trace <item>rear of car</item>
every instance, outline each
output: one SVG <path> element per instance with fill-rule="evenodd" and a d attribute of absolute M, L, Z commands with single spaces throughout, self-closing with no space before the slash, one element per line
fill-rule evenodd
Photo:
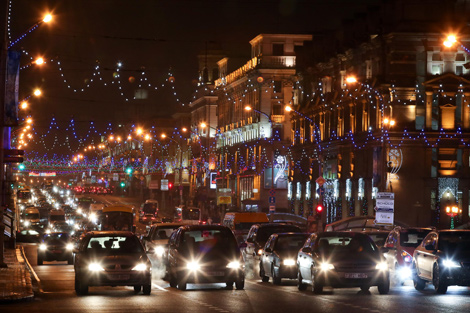
<path fill-rule="evenodd" d="M 256 224 L 267 223 L 269 222 L 268 218 L 266 213 L 258 212 L 230 212 L 226 213 L 223 221 L 223 225 L 230 228 L 234 234 L 236 238 L 238 243 L 244 242 L 249 231 L 252 225 Z"/>
<path fill-rule="evenodd" d="M 235 283 L 237 289 L 243 289 L 245 280 L 244 275 L 244 266 L 237 243 L 233 234 L 227 227 L 215 225 L 191 225 L 179 228 L 176 234 L 170 239 L 169 254 L 169 273 L 170 285 L 174 287 L 178 286 L 179 289 L 186 290 L 187 283 L 225 283 L 230 287 Z"/>
<path fill-rule="evenodd" d="M 151 264 L 145 253 L 144 249 L 138 238 L 132 232 L 116 231 L 103 231 L 87 233 L 81 241 L 79 248 L 75 256 L 75 289 L 78 294 L 87 294 L 89 286 L 134 286 L 134 290 L 137 292 L 143 289 L 144 294 L 150 294 L 151 290 Z"/>

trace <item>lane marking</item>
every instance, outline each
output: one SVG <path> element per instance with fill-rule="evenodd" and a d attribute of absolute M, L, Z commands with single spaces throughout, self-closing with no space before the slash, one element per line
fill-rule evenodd
<path fill-rule="evenodd" d="M 154 284 L 152 285 L 160 290 L 168 292 L 169 290 L 166 289 L 154 283 Z"/>

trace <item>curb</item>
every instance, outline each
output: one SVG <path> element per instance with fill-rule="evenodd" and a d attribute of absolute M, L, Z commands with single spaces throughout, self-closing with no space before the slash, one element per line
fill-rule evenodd
<path fill-rule="evenodd" d="M 34 299 L 34 295 L 31 277 L 31 273 L 29 267 L 29 261 L 27 266 L 26 264 L 27 260 L 23 256 L 24 252 L 22 248 L 15 249 L 16 255 L 18 262 L 17 266 L 22 266 L 21 273 L 22 271 L 22 277 L 23 281 L 22 282 L 27 290 L 26 292 L 19 293 L 5 297 L 0 299 L 0 304 L 5 304 L 18 302 L 23 301 L 31 301 Z"/>
<path fill-rule="evenodd" d="M 37 291 L 35 293 L 41 294 L 44 293 L 44 292 L 41 285 L 41 281 L 34 270 L 26 256 L 24 251 L 24 247 L 23 246 L 19 246 L 19 247 L 20 253 L 22 255 L 18 255 L 18 258 L 22 258 L 32 277 L 36 283 L 37 287 Z"/>

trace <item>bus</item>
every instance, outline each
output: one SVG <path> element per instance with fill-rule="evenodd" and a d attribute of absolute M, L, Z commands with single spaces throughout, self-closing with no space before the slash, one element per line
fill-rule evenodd
<path fill-rule="evenodd" d="M 22 189 L 17 191 L 17 203 L 20 204 L 27 204 L 32 202 L 31 191 L 28 189 Z"/>
<path fill-rule="evenodd" d="M 201 223 L 201 211 L 199 208 L 193 207 L 176 207 L 175 210 L 174 218 L 174 222 L 183 222 L 187 224 L 197 225 Z"/>
<path fill-rule="evenodd" d="M 111 206 L 103 208 L 100 219 L 101 230 L 124 231 L 130 231 L 135 232 L 136 227 L 134 224 L 134 213 L 133 208 L 126 207 L 122 206 Z"/>
<path fill-rule="evenodd" d="M 146 202 L 142 204 L 140 209 L 139 216 L 139 222 L 148 221 L 148 219 L 154 220 L 159 217 L 158 216 L 158 212 L 159 208 L 158 205 L 158 201 L 154 200 L 147 200 Z"/>

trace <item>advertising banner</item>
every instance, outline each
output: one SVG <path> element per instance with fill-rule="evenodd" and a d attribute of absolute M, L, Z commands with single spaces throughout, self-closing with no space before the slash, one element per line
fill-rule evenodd
<path fill-rule="evenodd" d="M 20 60 L 21 52 L 17 51 L 8 51 L 7 62 L 7 69 L 5 87 L 4 112 L 5 110 L 4 121 L 4 126 L 14 126 L 18 125 L 18 100 L 19 80 L 19 76 Z"/>

